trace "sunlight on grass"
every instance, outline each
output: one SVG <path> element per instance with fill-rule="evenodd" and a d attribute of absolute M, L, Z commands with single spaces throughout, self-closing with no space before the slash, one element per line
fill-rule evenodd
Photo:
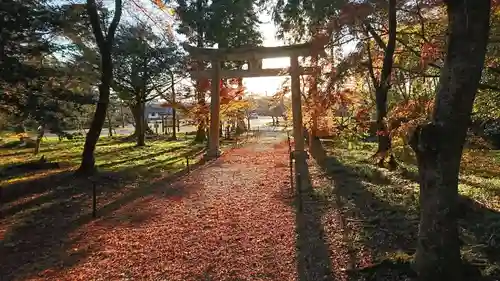
<path fill-rule="evenodd" d="M 419 212 L 419 186 L 417 182 L 418 170 L 413 159 L 398 157 L 401 168 L 395 171 L 391 171 L 377 167 L 370 159 L 376 150 L 376 144 L 363 144 L 349 145 L 328 140 L 324 144 L 328 159 L 323 166 L 327 173 L 333 180 L 333 188 L 326 186 L 316 192 L 324 197 L 333 196 L 342 204 L 342 213 L 345 217 L 350 228 L 349 235 L 357 252 L 367 247 L 371 248 L 371 256 L 377 261 L 391 259 L 401 253 L 406 260 L 412 257 L 407 254 L 414 252 L 418 232 Z M 460 205 L 461 213 L 459 221 L 462 257 L 468 262 L 477 264 L 484 276 L 497 276 L 500 271 L 500 263 L 492 256 L 499 251 L 500 239 L 497 234 L 500 230 L 499 216 L 500 208 L 500 151 L 491 151 L 467 149 L 463 155 L 459 180 L 460 202 L 467 202 Z M 400 157 L 401 149 L 395 154 Z"/>
<path fill-rule="evenodd" d="M 185 138 L 179 141 L 155 140 L 149 141 L 145 147 L 136 147 L 134 140 L 129 140 L 114 137 L 116 138 L 101 138 L 95 150 L 96 165 L 100 170 L 109 171 L 113 171 L 130 170 L 130 173 L 147 172 L 156 172 L 160 173 L 164 171 L 179 170 L 185 166 L 186 156 L 191 157 L 202 151 L 204 145 L 193 144 L 192 138 Z M 33 148 L 20 148 L 12 149 L 0 148 L 0 170 L 10 165 L 14 165 L 36 160 L 43 155 L 51 162 L 58 162 L 62 169 L 55 169 L 48 171 L 36 171 L 14 176 L 7 179 L 0 183 L 7 184 L 27 180 L 31 180 L 70 169 L 76 169 L 80 163 L 84 143 L 83 139 L 75 140 L 66 140 L 59 142 L 57 138 L 48 138 L 43 141 L 41 147 L 40 152 L 37 156 L 33 155 Z"/>
<path fill-rule="evenodd" d="M 459 190 L 461 194 L 471 197 L 491 208 L 500 209 L 500 151 L 494 151 L 465 149 L 463 154 L 461 166 L 460 181 Z M 338 158 L 345 165 L 354 171 L 357 175 L 369 180 L 373 183 L 382 185 L 403 183 L 407 189 L 413 189 L 418 193 L 418 184 L 412 179 L 404 179 L 404 175 L 400 171 L 392 172 L 377 167 L 370 162 L 370 157 L 376 150 L 376 144 L 372 143 L 363 143 L 352 146 L 350 150 L 346 144 L 338 142 L 333 143 L 329 143 L 326 147 L 330 154 Z M 391 188 L 386 188 L 376 191 L 376 195 L 382 199 L 392 201 L 396 204 L 401 201 Z M 398 162 L 410 173 L 416 175 L 418 171 L 413 159 L 405 160 L 409 156 L 405 154 L 404 163 L 399 156 Z M 402 150 L 398 150 L 396 155 L 400 156 Z"/>

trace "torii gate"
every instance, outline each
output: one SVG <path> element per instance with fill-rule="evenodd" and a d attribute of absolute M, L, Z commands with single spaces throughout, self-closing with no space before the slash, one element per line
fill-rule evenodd
<path fill-rule="evenodd" d="M 210 48 L 200 48 L 184 44 L 183 47 L 195 61 L 207 61 L 211 63 L 212 69 L 190 71 L 190 75 L 195 79 L 204 78 L 212 79 L 212 81 L 220 81 L 220 79 L 254 77 L 278 76 L 291 75 L 291 82 L 293 123 L 294 151 L 296 159 L 305 159 L 304 151 L 305 141 L 304 142 L 301 102 L 300 75 L 313 75 L 316 70 L 312 67 L 300 67 L 298 61 L 298 57 L 309 57 L 314 55 L 327 56 L 322 47 L 321 52 L 313 51 L 313 43 L 306 43 L 302 44 L 274 47 L 249 47 L 218 49 Z M 219 143 L 220 83 L 212 83 L 211 94 L 209 145 L 206 157 L 215 158 L 220 154 Z M 262 69 L 262 59 L 273 58 L 278 57 L 290 57 L 290 68 Z M 222 61 L 248 61 L 248 70 L 221 70 L 220 66 Z"/>

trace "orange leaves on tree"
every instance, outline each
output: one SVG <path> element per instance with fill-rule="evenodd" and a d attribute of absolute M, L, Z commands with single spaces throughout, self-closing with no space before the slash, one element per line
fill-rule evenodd
<path fill-rule="evenodd" d="M 434 106 L 434 100 L 426 97 L 417 98 L 405 101 L 398 104 L 391 110 L 387 119 L 388 129 L 395 143 L 399 142 L 402 145 L 406 144 L 414 128 L 420 124 L 424 123 L 429 118 Z"/>
<path fill-rule="evenodd" d="M 439 46 L 439 44 L 431 42 L 424 42 L 421 46 L 421 58 L 420 56 L 421 64 L 424 68 L 428 63 L 432 62 L 441 57 L 442 53 L 441 50 L 441 46 Z"/>

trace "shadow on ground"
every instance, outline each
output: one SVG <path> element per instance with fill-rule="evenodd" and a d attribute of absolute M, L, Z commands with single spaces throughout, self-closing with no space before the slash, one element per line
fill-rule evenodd
<path fill-rule="evenodd" d="M 325 202 L 314 194 L 308 169 L 305 169 L 301 175 L 296 176 L 295 182 L 297 193 L 295 205 L 296 209 L 296 234 L 297 264 L 298 272 L 300 281 L 312 281 L 317 280 L 334 281 L 335 279 L 332 272 L 329 248 L 325 238 L 321 218 L 323 214 Z"/>
<path fill-rule="evenodd" d="M 189 172 L 187 168 L 181 169 L 173 163 L 163 165 L 164 169 L 173 171 L 155 178 L 139 177 L 134 167 L 114 172 L 104 172 L 91 178 L 78 178 L 70 171 L 63 172 L 21 183 L 16 183 L 3 187 L 1 202 L 0 234 L 3 238 L 0 242 L 0 256 L 7 257 L 0 265 L 1 280 L 21 280 L 35 276 L 46 270 L 57 270 L 70 267 L 85 258 L 86 252 L 71 252 L 72 246 L 75 242 L 70 236 L 73 231 L 93 220 L 92 213 L 92 185 L 96 185 L 98 206 L 97 213 L 97 218 L 104 218 L 122 207 L 140 198 L 154 194 L 158 194 L 167 198 L 184 196 L 193 190 L 186 190 L 183 186 L 174 188 L 168 184 Z M 147 214 L 133 214 L 127 222 L 116 220 L 115 223 L 132 223 L 137 224 L 147 219 Z M 199 156 L 202 152 L 198 147 L 178 156 L 182 160 L 187 154 L 193 159 Z M 203 160 L 190 165 L 189 170 L 193 170 L 205 164 Z"/>
<path fill-rule="evenodd" d="M 418 207 L 418 193 L 408 182 L 416 180 L 416 175 L 406 170 L 402 170 L 396 175 L 387 174 L 372 165 L 352 165 L 332 155 L 328 155 L 320 140 L 314 140 L 310 150 L 311 155 L 334 183 L 330 193 L 341 202 L 344 216 L 353 235 L 352 240 L 356 248 L 368 248 L 374 260 L 373 266 L 359 269 L 351 273 L 351 280 L 411 280 L 415 275 L 411 269 L 409 263 L 415 250 L 417 237 L 419 212 Z M 462 250 L 465 261 L 479 268 L 487 280 L 500 280 L 500 236 L 500 214 L 493 210 L 489 209 L 466 197 L 462 196 L 460 202 L 461 209 L 464 215 L 460 221 L 463 245 Z"/>

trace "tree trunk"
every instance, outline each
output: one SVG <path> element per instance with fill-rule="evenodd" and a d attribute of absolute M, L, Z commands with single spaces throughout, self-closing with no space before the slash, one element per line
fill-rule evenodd
<path fill-rule="evenodd" d="M 417 250 L 415 258 L 415 268 L 419 275 L 420 280 L 432 281 L 436 280 L 476 280 L 463 276 L 463 268 L 461 262 L 457 222 L 458 178 L 461 155 L 474 100 L 483 68 L 489 29 L 490 0 L 456 0 L 454 1 L 445 1 L 448 13 L 448 28 L 449 32 L 446 60 L 441 72 L 440 81 L 435 102 L 435 109 L 430 123 L 417 128 L 410 143 L 417 156 L 420 186 L 420 223 Z"/>
<path fill-rule="evenodd" d="M 387 87 L 376 87 L 376 98 L 377 120 L 377 124 L 378 148 L 376 154 L 379 158 L 378 165 L 382 168 L 384 165 L 385 159 L 391 148 L 391 140 L 385 119 L 386 119 L 387 115 L 387 96 L 389 88 Z"/>
<path fill-rule="evenodd" d="M 246 117 L 247 121 L 247 130 L 250 131 L 251 131 L 251 123 L 249 114 L 247 112 L 247 119 Z"/>
<path fill-rule="evenodd" d="M 379 158 L 378 166 L 383 166 L 387 155 L 390 151 L 391 147 L 391 141 L 386 123 L 387 111 L 387 96 L 391 86 L 390 82 L 393 65 L 393 57 L 395 49 L 397 32 L 396 0 L 389 0 L 389 31 L 387 44 L 384 43 L 380 35 L 378 35 L 368 22 L 364 22 L 368 33 L 372 35 L 375 41 L 384 51 L 384 56 L 382 68 L 380 75 L 380 79 L 378 81 L 374 75 L 371 57 L 369 57 L 370 63 L 369 68 L 370 66 L 369 72 L 375 87 L 375 94 L 377 114 L 377 124 L 378 148 L 375 156 Z M 391 156 L 391 163 L 395 163 L 394 157 Z"/>
<path fill-rule="evenodd" d="M 134 134 L 136 138 L 136 145 L 139 146 L 145 146 L 145 141 L 146 127 L 147 125 L 145 121 L 145 113 L 144 104 L 139 97 L 136 101 L 132 109 L 133 114 L 136 125 Z"/>
<path fill-rule="evenodd" d="M 122 128 L 125 128 L 125 119 L 123 111 L 123 104 L 121 104 L 120 107 L 120 111 L 122 124 Z"/>
<path fill-rule="evenodd" d="M 138 124 L 140 121 L 141 120 L 139 116 L 140 116 L 139 110 L 140 110 L 137 105 L 132 105 L 130 106 L 129 106 L 131 113 L 132 111 L 132 116 L 134 120 L 134 134 L 133 132 L 132 136 L 137 136 L 138 132 Z"/>
<path fill-rule="evenodd" d="M 177 122 L 176 113 L 176 109 L 172 109 L 172 140 L 176 140 L 178 138 L 176 137 L 177 131 Z"/>
<path fill-rule="evenodd" d="M 101 80 L 108 80 L 109 82 L 103 81 L 99 87 L 99 99 L 93 119 L 90 127 L 86 135 L 86 138 L 82 155 L 82 161 L 80 166 L 78 170 L 79 173 L 86 174 L 92 173 L 95 169 L 95 161 L 94 154 L 95 148 L 101 132 L 103 125 L 105 121 L 106 113 L 109 100 L 110 91 L 110 79 L 103 79 Z"/>
<path fill-rule="evenodd" d="M 108 134 L 110 138 L 111 137 L 113 136 L 113 131 L 112 124 L 109 112 L 109 108 L 107 111 L 108 130 Z"/>
<path fill-rule="evenodd" d="M 176 110 L 172 105 L 172 140 L 176 140 L 176 127 L 177 123 L 176 114 Z M 171 73 L 172 87 L 172 103 L 175 104 L 176 102 L 176 95 L 174 81 L 174 77 L 173 73 Z"/>
<path fill-rule="evenodd" d="M 95 168 L 95 164 L 94 151 L 104 123 L 110 95 L 110 87 L 113 76 L 113 63 L 111 54 L 113 43 L 115 33 L 122 14 L 122 0 L 115 0 L 115 8 L 114 15 L 107 32 L 103 32 L 95 0 L 87 0 L 86 8 L 92 28 L 101 57 L 101 83 L 99 86 L 99 98 L 94 116 L 89 130 L 87 133 L 83 151 L 81 164 L 77 172 L 83 174 L 88 174 L 94 172 Z"/>

